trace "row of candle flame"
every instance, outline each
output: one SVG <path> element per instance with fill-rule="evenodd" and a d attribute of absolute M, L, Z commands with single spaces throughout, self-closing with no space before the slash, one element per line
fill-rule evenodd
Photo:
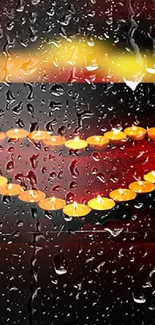
<path fill-rule="evenodd" d="M 54 147 L 64 145 L 69 148 L 74 150 L 83 149 L 89 145 L 95 148 L 102 149 L 106 148 L 110 142 L 115 144 L 124 142 L 129 138 L 135 141 L 139 140 L 143 140 L 147 135 L 151 140 L 155 140 L 155 127 L 150 128 L 146 130 L 142 127 L 133 125 L 133 126 L 127 128 L 122 131 L 118 129 L 113 129 L 110 131 L 104 133 L 104 135 L 96 135 L 89 137 L 85 140 L 81 139 L 77 136 L 67 141 L 64 136 L 57 136 L 51 135 L 51 133 L 47 131 L 43 130 L 34 131 L 29 133 L 29 132 L 23 129 L 12 129 L 6 132 L 7 133 L 0 132 L 0 142 L 4 141 L 6 137 L 9 139 L 16 141 L 27 138 L 32 142 L 38 142 L 43 141 L 46 145 Z"/>
<path fill-rule="evenodd" d="M 117 202 L 125 202 L 133 200 L 136 198 L 137 194 L 149 193 L 155 190 L 155 171 L 152 171 L 144 175 L 144 180 L 136 181 L 131 183 L 127 189 L 122 188 L 116 189 L 110 192 L 109 198 L 103 197 L 101 195 L 97 195 L 97 197 L 89 200 L 87 204 L 81 204 L 76 202 L 70 203 L 72 204 L 67 204 L 65 200 L 59 198 L 51 197 L 47 199 L 45 193 L 38 190 L 24 190 L 24 188 L 18 184 L 13 184 L 9 183 L 6 177 L 0 175 L 0 195 L 5 196 L 17 196 L 22 201 L 29 203 L 38 203 L 39 207 L 44 210 L 53 211 L 63 210 L 64 214 L 70 217 L 83 217 L 90 213 L 91 210 L 103 211 L 110 210 L 114 208 Z"/>

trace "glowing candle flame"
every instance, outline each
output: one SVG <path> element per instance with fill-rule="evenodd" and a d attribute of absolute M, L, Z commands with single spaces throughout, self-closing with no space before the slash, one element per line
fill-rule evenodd
<path fill-rule="evenodd" d="M 118 189 L 119 192 L 122 196 L 123 194 L 123 189 Z"/>
<path fill-rule="evenodd" d="M 138 184 L 141 186 L 143 186 L 143 182 L 142 181 L 138 181 Z"/>
<path fill-rule="evenodd" d="M 100 141 L 100 137 L 98 136 L 95 137 L 96 142 L 99 142 Z"/>
<path fill-rule="evenodd" d="M 11 185 L 13 184 L 8 184 L 8 190 L 11 190 L 13 186 Z"/>
<path fill-rule="evenodd" d="M 30 190 L 30 196 L 35 197 L 36 197 L 35 192 L 32 190 Z"/>
<path fill-rule="evenodd" d="M 50 139 L 54 142 L 57 140 L 55 139 L 57 138 L 53 137 Z"/>
<path fill-rule="evenodd" d="M 75 210 L 79 207 L 78 206 L 77 202 L 75 202 L 74 201 L 73 206 Z"/>
<path fill-rule="evenodd" d="M 114 135 L 116 135 L 121 131 L 119 129 L 113 129 Z"/>
<path fill-rule="evenodd" d="M 41 135 L 41 131 L 37 131 L 34 136 L 37 136 Z"/>
<path fill-rule="evenodd" d="M 102 197 L 99 195 L 97 195 L 97 199 L 99 203 L 102 203 Z"/>
<path fill-rule="evenodd" d="M 55 197 L 53 197 L 51 198 L 52 206 L 55 202 Z"/>
<path fill-rule="evenodd" d="M 152 176 L 155 176 L 155 171 L 152 171 Z"/>
<path fill-rule="evenodd" d="M 77 135 L 74 139 L 75 142 L 78 142 L 79 141 L 79 137 Z"/>
<path fill-rule="evenodd" d="M 136 131 L 137 130 L 137 126 L 132 126 L 133 131 Z"/>
<path fill-rule="evenodd" d="M 14 129 L 14 133 L 18 133 L 20 131 L 18 129 Z"/>

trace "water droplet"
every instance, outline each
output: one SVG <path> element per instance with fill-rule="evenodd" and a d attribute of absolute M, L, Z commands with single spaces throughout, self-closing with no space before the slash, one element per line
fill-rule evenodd
<path fill-rule="evenodd" d="M 54 269 L 57 274 L 59 275 L 63 275 L 67 273 L 67 269 L 66 267 L 67 265 L 65 257 L 61 254 L 57 254 L 59 255 L 55 255 L 53 258 Z"/>
<path fill-rule="evenodd" d="M 135 297 L 133 293 L 133 299 L 135 303 L 142 304 L 146 302 L 146 300 L 144 296 L 142 295 L 138 297 Z"/>

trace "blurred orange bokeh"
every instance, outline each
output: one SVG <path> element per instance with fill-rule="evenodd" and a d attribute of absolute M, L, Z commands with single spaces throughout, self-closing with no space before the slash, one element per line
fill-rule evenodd
<path fill-rule="evenodd" d="M 143 52 L 140 57 L 132 53 L 123 54 L 120 49 L 114 49 L 108 44 L 102 43 L 97 41 L 92 44 L 90 44 L 83 39 L 82 40 L 66 41 L 60 41 L 57 43 L 46 44 L 41 48 L 23 52 L 14 52 L 8 56 L 1 54 L 0 57 L 0 81 L 3 82 L 89 82 L 121 82 L 125 81 L 140 82 L 155 82 L 155 77 L 154 58 L 150 55 L 146 56 Z"/>

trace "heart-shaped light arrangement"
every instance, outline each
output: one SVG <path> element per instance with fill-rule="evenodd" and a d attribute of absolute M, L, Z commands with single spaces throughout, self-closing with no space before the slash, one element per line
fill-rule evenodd
<path fill-rule="evenodd" d="M 149 193 L 155 190 L 155 171 L 151 171 L 143 176 L 143 180 L 136 181 L 130 184 L 128 189 L 120 188 L 116 189 L 109 193 L 109 198 L 103 197 L 100 194 L 88 201 L 87 204 L 82 204 L 75 202 L 68 204 L 62 199 L 54 197 L 46 198 L 46 195 L 42 192 L 38 190 L 24 190 L 24 188 L 18 184 L 9 184 L 7 178 L 0 176 L 0 195 L 5 196 L 18 196 L 19 199 L 27 203 L 37 203 L 41 209 L 52 211 L 63 210 L 64 214 L 70 217 L 83 217 L 89 214 L 91 210 L 95 210 L 99 211 L 110 210 L 114 208 L 117 202 L 127 202 L 135 199 L 138 194 Z M 143 140 L 147 135 L 150 140 L 155 140 L 155 126 L 147 130 L 138 126 L 131 126 L 122 131 L 114 129 L 105 133 L 104 135 L 94 135 L 84 140 L 77 137 L 67 140 L 61 136 L 55 136 L 44 130 L 40 130 L 31 132 L 21 129 L 13 129 L 6 132 L 7 133 L 0 132 L 0 143 L 4 142 L 7 137 L 9 140 L 18 141 L 26 138 L 32 142 L 41 142 L 50 147 L 60 147 L 64 145 L 66 147 L 73 150 L 78 150 L 83 149 L 89 146 L 90 147 L 97 150 L 104 150 L 110 143 L 115 144 L 121 144 L 129 139 L 134 141 Z"/>

